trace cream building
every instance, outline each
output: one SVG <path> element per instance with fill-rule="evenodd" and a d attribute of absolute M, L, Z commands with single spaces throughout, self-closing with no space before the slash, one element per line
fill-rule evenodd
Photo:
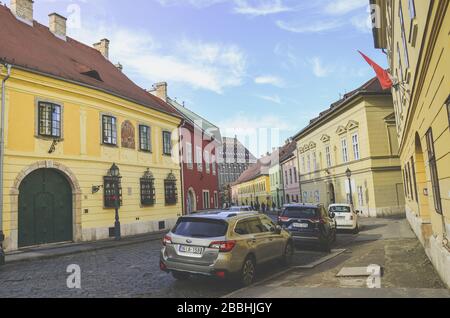
<path fill-rule="evenodd" d="M 298 158 L 298 164 L 300 172 L 300 191 L 302 195 L 302 201 L 306 203 L 321 203 L 327 206 L 332 203 L 349 203 L 353 201 L 356 209 L 362 211 L 366 216 L 375 217 L 398 215 L 404 214 L 404 193 L 396 134 L 394 113 L 391 92 L 382 90 L 377 79 L 372 79 L 334 104 L 327 110 L 321 113 L 319 117 L 312 120 L 309 125 L 296 135 L 293 139 L 297 142 Z M 346 174 L 348 168 L 352 173 L 349 183 Z"/>
<path fill-rule="evenodd" d="M 450 0 L 433 1 L 415 0 L 370 0 L 374 10 L 374 30 L 375 47 L 385 51 L 395 84 L 392 92 L 397 120 L 397 138 L 399 142 L 399 150 L 406 188 L 406 213 L 412 227 L 423 244 L 428 255 L 443 280 L 450 286 L 450 247 L 449 243 L 450 231 L 450 99 Z"/>

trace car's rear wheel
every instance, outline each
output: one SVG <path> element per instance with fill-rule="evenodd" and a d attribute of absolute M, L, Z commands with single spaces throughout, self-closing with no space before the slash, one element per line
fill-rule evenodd
<path fill-rule="evenodd" d="M 183 281 L 189 279 L 190 275 L 189 273 L 173 271 L 172 274 L 173 277 L 177 280 Z"/>
<path fill-rule="evenodd" d="M 240 277 L 240 281 L 243 286 L 249 286 L 254 282 L 256 275 L 256 266 L 255 261 L 253 257 L 249 256 L 245 260 L 242 268 Z"/>

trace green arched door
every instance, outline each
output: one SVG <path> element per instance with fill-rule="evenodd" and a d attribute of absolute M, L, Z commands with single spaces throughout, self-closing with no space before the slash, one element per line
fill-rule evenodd
<path fill-rule="evenodd" d="M 70 185 L 64 176 L 57 171 L 52 169 L 39 169 L 28 175 L 22 182 L 19 188 L 18 238 L 18 242 L 19 248 L 52 243 L 72 241 L 73 237 L 72 202 L 72 191 Z"/>

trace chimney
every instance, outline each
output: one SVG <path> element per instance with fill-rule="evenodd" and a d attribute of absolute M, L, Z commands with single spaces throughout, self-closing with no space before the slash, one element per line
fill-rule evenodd
<path fill-rule="evenodd" d="M 152 93 L 152 94 L 166 102 L 167 102 L 168 95 L 167 94 L 167 86 L 168 86 L 166 82 L 161 82 L 153 85 L 154 90 Z"/>
<path fill-rule="evenodd" d="M 53 13 L 49 15 L 49 28 L 52 33 L 57 37 L 65 41 L 66 39 L 66 23 L 67 19 L 64 17 L 56 13 Z"/>
<path fill-rule="evenodd" d="M 25 23 L 26 23 L 31 26 L 33 26 L 33 5 L 34 1 L 32 0 L 11 0 L 11 5 L 10 5 L 12 13 L 20 20 Z"/>
<path fill-rule="evenodd" d="M 106 59 L 109 59 L 109 47 L 110 41 L 107 39 L 102 39 L 100 42 L 96 43 L 93 45 L 95 49 L 99 51 Z"/>

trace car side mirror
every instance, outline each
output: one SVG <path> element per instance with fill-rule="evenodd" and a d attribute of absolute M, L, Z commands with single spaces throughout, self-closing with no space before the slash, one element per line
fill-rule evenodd
<path fill-rule="evenodd" d="M 282 231 L 282 227 L 279 225 L 278 224 L 275 228 L 274 233 L 277 234 L 281 234 Z"/>

